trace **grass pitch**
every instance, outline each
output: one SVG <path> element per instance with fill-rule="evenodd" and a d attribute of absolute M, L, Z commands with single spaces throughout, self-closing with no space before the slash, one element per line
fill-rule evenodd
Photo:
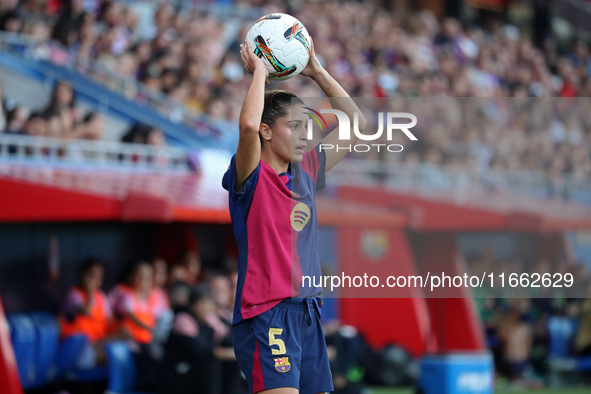
<path fill-rule="evenodd" d="M 499 390 L 495 390 L 495 394 L 511 394 L 520 393 L 553 394 L 587 394 L 591 393 L 591 387 L 582 387 L 580 388 L 566 388 L 554 389 L 532 390 L 513 390 L 507 389 Z M 372 394 L 414 394 L 414 389 L 403 389 L 381 388 L 372 388 Z"/>

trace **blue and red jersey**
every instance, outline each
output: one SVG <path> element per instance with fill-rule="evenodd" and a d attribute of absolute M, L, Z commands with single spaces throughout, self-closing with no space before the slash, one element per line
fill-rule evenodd
<path fill-rule="evenodd" d="M 233 325 L 258 315 L 270 309 L 286 298 L 318 296 L 322 288 L 302 288 L 302 275 L 308 275 L 313 278 L 322 276 L 317 248 L 317 215 L 315 201 L 316 191 L 325 187 L 325 171 L 326 155 L 317 148 L 305 153 L 300 163 L 291 163 L 286 173 L 277 174 L 265 161 L 260 161 L 257 167 L 247 179 L 241 192 L 235 192 L 236 167 L 235 154 L 232 158 L 230 165 L 223 178 L 222 185 L 229 193 L 229 206 L 234 232 L 239 249 L 238 264 L 238 281 L 233 320 Z"/>

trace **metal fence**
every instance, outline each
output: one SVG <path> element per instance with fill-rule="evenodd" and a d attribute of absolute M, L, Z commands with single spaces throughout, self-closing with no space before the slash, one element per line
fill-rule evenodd
<path fill-rule="evenodd" d="M 192 164 L 190 151 L 180 148 L 165 146 L 159 147 L 137 144 L 127 144 L 116 142 L 80 140 L 74 140 L 18 135 L 12 135 L 0 134 L 0 161 L 6 162 L 34 164 L 45 167 L 66 166 L 86 167 L 95 169 L 106 168 L 127 168 L 137 170 L 189 172 L 196 167 Z"/>
<path fill-rule="evenodd" d="M 404 190 L 410 190 L 432 196 L 444 193 L 458 202 L 466 202 L 473 195 L 504 195 L 509 198 L 524 197 L 529 198 L 531 205 L 535 204 L 535 197 L 541 199 L 568 200 L 591 204 L 591 179 L 587 177 L 580 178 L 567 174 L 562 174 L 558 177 L 551 177 L 541 171 L 503 171 L 452 166 L 436 166 L 429 164 L 387 163 L 371 160 L 344 160 L 333 168 L 330 175 L 337 184 L 348 184 L 372 187 L 376 186 Z"/>

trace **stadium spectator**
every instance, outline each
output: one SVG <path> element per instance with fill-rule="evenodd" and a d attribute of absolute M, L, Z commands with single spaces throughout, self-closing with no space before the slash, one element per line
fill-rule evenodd
<path fill-rule="evenodd" d="M 23 20 L 17 12 L 13 10 L 7 10 L 0 18 L 0 29 L 9 33 L 20 33 L 23 26 Z"/>
<path fill-rule="evenodd" d="M 182 255 L 180 259 L 178 264 L 185 269 L 186 277 L 185 281 L 190 285 L 194 285 L 198 282 L 202 267 L 200 255 L 197 251 L 187 250 Z"/>
<path fill-rule="evenodd" d="M 174 281 L 169 285 L 168 296 L 170 303 L 170 307 L 175 314 L 182 310 L 185 310 L 188 305 L 189 301 L 189 296 L 191 291 L 191 287 L 184 281 Z"/>
<path fill-rule="evenodd" d="M 104 120 L 103 116 L 97 113 L 89 112 L 84 116 L 82 125 L 83 124 L 85 131 L 84 138 L 91 140 L 98 140 L 102 139 L 104 128 Z"/>
<path fill-rule="evenodd" d="M 220 361 L 220 378 L 221 394 L 238 394 L 242 393 L 246 394 L 249 391 L 245 381 L 241 376 L 241 372 L 235 357 L 233 347 L 233 342 L 231 332 L 234 296 L 232 294 L 232 286 L 229 277 L 220 273 L 209 273 L 207 280 L 208 285 L 211 290 L 215 304 L 215 313 L 210 314 L 207 318 L 207 323 L 214 331 L 214 340 L 217 347 L 215 351 L 216 358 Z"/>
<path fill-rule="evenodd" d="M 231 323 L 234 304 L 233 305 L 232 286 L 231 279 L 226 275 L 219 273 L 209 273 L 207 282 L 212 291 L 216 305 L 218 315 L 225 323 Z"/>
<path fill-rule="evenodd" d="M 502 355 L 504 364 L 509 378 L 514 381 L 520 381 L 525 377 L 525 373 L 530 364 L 529 364 L 533 335 L 531 327 L 522 320 L 523 312 L 519 306 L 515 305 L 510 305 L 508 309 L 501 319 L 499 326 L 498 333 L 502 346 Z"/>
<path fill-rule="evenodd" d="M 580 328 L 571 340 L 573 344 L 571 355 L 585 354 L 589 342 L 588 317 L 588 300 L 573 297 L 588 297 L 590 293 L 582 293 L 583 286 L 586 290 L 590 280 L 588 271 L 582 263 L 570 265 L 562 259 L 540 259 L 529 265 L 523 264 L 520 260 L 510 259 L 495 259 L 490 248 L 485 248 L 480 259 L 470 260 L 468 266 L 472 274 L 482 274 L 483 270 L 494 275 L 517 273 L 534 273 L 542 275 L 571 274 L 576 279 L 572 286 L 566 286 L 557 293 L 555 288 L 530 288 L 527 294 L 522 294 L 522 298 L 506 299 L 504 292 L 494 293 L 494 288 L 484 289 L 480 288 L 475 293 L 476 297 L 496 295 L 497 298 L 476 299 L 486 336 L 488 347 L 493 352 L 496 368 L 500 375 L 509 377 L 511 386 L 537 388 L 542 384 L 536 376 L 544 376 L 548 371 L 548 356 L 553 335 L 563 335 L 548 330 L 549 319 L 557 318 L 566 321 L 577 319 Z"/>
<path fill-rule="evenodd" d="M 155 324 L 153 332 L 154 337 L 150 347 L 152 356 L 156 359 L 161 359 L 164 345 L 168 337 L 173 317 L 173 313 L 170 307 L 167 294 L 164 287 L 167 282 L 167 265 L 166 261 L 159 257 L 155 257 L 151 261 L 154 274 L 153 287 L 150 296 L 150 302 L 153 306 L 153 311 L 155 319 Z"/>
<path fill-rule="evenodd" d="M 156 322 L 155 309 L 156 305 L 151 296 L 153 285 L 153 277 L 154 273 L 151 264 L 146 261 L 137 261 L 131 270 L 129 287 L 119 287 L 120 298 L 116 305 L 116 313 L 121 319 L 121 326 L 130 333 L 132 339 L 138 343 L 144 345 L 152 342 L 153 336 L 153 332 Z"/>
<path fill-rule="evenodd" d="M 32 136 L 45 137 L 47 132 L 47 119 L 42 113 L 36 112 L 32 113 L 24 124 L 22 130 L 16 132 L 15 134 L 19 134 Z"/>
<path fill-rule="evenodd" d="M 84 369 L 90 369 L 107 362 L 103 343 L 108 340 L 124 337 L 124 333 L 109 333 L 109 322 L 113 316 L 105 295 L 101 290 L 104 272 L 104 267 L 100 261 L 93 259 L 89 259 L 81 267 L 78 286 L 73 287 L 69 290 L 63 305 L 60 317 L 61 336 L 65 339 L 73 335 L 82 334 L 87 337 L 88 341 L 77 362 L 78 367 Z"/>
<path fill-rule="evenodd" d="M 220 274 L 216 273 L 208 277 L 207 284 L 211 290 L 215 305 L 214 313 L 208 315 L 206 320 L 208 324 L 214 331 L 214 340 L 217 345 L 223 342 L 228 342 L 231 331 L 231 319 L 228 319 L 227 312 L 228 305 L 227 305 L 230 286 L 228 278 Z"/>
<path fill-rule="evenodd" d="M 15 134 L 57 138 L 98 140 L 102 139 L 104 128 L 104 120 L 102 115 L 94 112 L 88 112 L 81 118 L 81 113 L 75 104 L 74 93 L 68 82 L 62 81 L 56 84 L 49 103 L 43 111 L 36 111 L 30 114 L 28 108 L 22 105 L 17 105 L 10 99 L 2 100 L 4 117 L 0 117 L 0 124 L 4 123 L 3 132 L 9 134 Z"/>
<path fill-rule="evenodd" d="M 162 131 L 154 127 L 141 123 L 136 123 L 130 127 L 126 133 L 121 137 L 121 142 L 127 143 L 144 144 L 154 146 L 156 147 L 161 146 L 165 146 L 166 142 Z"/>
<path fill-rule="evenodd" d="M 168 272 L 167 274 L 168 267 L 167 262 L 163 259 L 159 257 L 154 257 L 151 262 L 154 274 L 153 287 L 152 291 L 156 306 L 157 310 L 165 310 L 169 308 L 168 298 L 166 294 L 165 287 L 168 277 Z"/>
<path fill-rule="evenodd" d="M 45 135 L 48 137 L 57 138 L 63 138 L 62 131 L 62 125 L 61 118 L 57 114 L 52 116 L 46 116 L 47 120 L 46 121 L 46 131 Z"/>
<path fill-rule="evenodd" d="M 103 118 L 100 114 L 89 112 L 83 118 L 81 122 L 70 130 L 65 129 L 63 119 L 63 117 L 56 115 L 51 116 L 48 122 L 54 126 L 49 128 L 53 131 L 48 131 L 48 136 L 69 139 L 101 140 L 104 128 L 104 123 Z"/>
<path fill-rule="evenodd" d="M 10 134 L 17 134 L 23 129 L 26 122 L 29 117 L 29 109 L 23 106 L 17 105 L 7 112 L 5 133 Z"/>
<path fill-rule="evenodd" d="M 460 24 L 457 19 L 447 18 L 439 21 L 428 11 L 405 14 L 382 12 L 378 4 L 331 2 L 305 2 L 296 10 L 288 10 L 305 23 L 318 42 L 319 56 L 328 69 L 356 96 L 379 97 L 439 96 L 514 97 L 590 96 L 591 92 L 590 68 L 591 58 L 587 43 L 579 41 L 569 50 L 564 51 L 549 37 L 544 38 L 544 49 L 538 49 L 513 26 Z M 247 80 L 236 58 L 237 48 L 251 22 L 246 20 L 239 29 L 233 29 L 221 19 L 193 8 L 188 12 L 166 5 L 158 6 L 153 14 L 140 12 L 131 3 L 103 2 L 100 12 L 88 2 L 68 1 L 55 20 L 53 35 L 68 46 L 71 53 L 98 60 L 116 75 L 145 82 L 150 89 L 133 91 L 125 83 L 125 95 L 146 101 L 150 90 L 163 92 L 190 112 L 201 115 L 212 139 L 233 134 Z M 454 136 L 454 141 L 466 141 L 458 144 L 436 135 L 437 128 L 430 125 L 421 131 L 420 148 L 408 147 L 401 155 L 386 155 L 388 161 L 411 163 L 418 162 L 460 166 L 479 169 L 543 171 L 548 181 L 548 194 L 568 197 L 562 174 L 571 173 L 580 179 L 591 174 L 590 146 L 591 128 L 581 112 L 577 120 L 568 125 L 556 124 L 547 129 L 535 111 L 530 111 L 530 119 L 506 120 L 515 127 L 501 127 L 490 118 L 481 126 L 460 128 Z M 302 77 L 281 83 L 281 87 L 300 92 L 310 98 L 320 93 Z M 5 30 L 23 31 L 22 19 L 12 17 L 16 4 L 4 8 L 0 21 Z M 160 145 L 165 141 L 157 130 L 123 140 Z M 504 103 L 486 111 L 499 114 Z M 73 122 L 68 115 L 61 115 L 67 125 Z M 195 131 L 200 133 L 205 129 L 198 124 Z M 161 108 L 168 114 L 172 108 Z M 236 32 L 233 42 L 229 34 Z M 73 123 L 80 123 L 77 114 Z"/>
<path fill-rule="evenodd" d="M 148 145 L 156 147 L 161 147 L 166 145 L 166 141 L 164 135 L 161 130 L 155 128 L 151 128 L 148 132 L 145 139 L 147 145 Z"/>
<path fill-rule="evenodd" d="M 171 268 L 169 274 L 169 284 L 171 285 L 177 283 L 183 283 L 188 285 L 188 275 L 187 270 L 184 266 L 179 263 L 181 262 L 176 262 Z"/>
<path fill-rule="evenodd" d="M 52 32 L 52 38 L 67 46 L 71 46 L 76 42 L 78 33 L 77 32 L 81 24 L 84 20 L 85 15 L 84 12 L 84 2 L 80 0 L 68 0 L 63 3 L 65 3 L 61 13 L 54 26 Z"/>
<path fill-rule="evenodd" d="M 208 316 L 215 312 L 215 302 L 209 289 L 202 286 L 192 289 L 186 310 L 181 310 L 176 314 L 166 347 L 165 354 L 162 365 L 162 387 L 159 392 L 169 394 L 202 393 L 207 394 L 219 392 L 219 381 L 215 378 L 218 371 L 218 364 L 214 362 L 214 331 L 206 322 Z"/>
<path fill-rule="evenodd" d="M 140 123 L 136 123 L 130 127 L 126 133 L 121 137 L 121 142 L 126 143 L 135 143 L 139 144 L 144 143 L 146 130 L 148 130 L 149 126 Z"/>
<path fill-rule="evenodd" d="M 124 317 L 120 312 L 124 310 L 122 305 L 124 298 L 123 298 L 125 293 L 131 291 L 129 284 L 129 276 L 126 276 L 123 282 L 115 285 L 109 292 L 107 296 L 108 302 L 110 306 L 115 318 L 117 322 L 113 324 L 119 326 L 119 321 Z"/>
<path fill-rule="evenodd" d="M 61 80 L 55 85 L 51 95 L 49 103 L 44 112 L 52 114 L 61 114 L 64 112 L 72 112 L 72 116 L 76 116 L 76 102 L 75 93 L 70 83 L 65 80 Z"/>

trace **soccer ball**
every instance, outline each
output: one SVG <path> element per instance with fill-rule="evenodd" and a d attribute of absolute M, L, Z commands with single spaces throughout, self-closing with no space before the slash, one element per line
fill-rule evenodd
<path fill-rule="evenodd" d="M 311 50 L 311 42 L 310 37 L 306 29 L 300 21 L 290 15 L 279 13 L 265 15 L 257 20 L 246 34 L 246 42 L 249 42 L 255 54 L 263 59 L 269 72 L 269 78 L 273 80 L 287 80 L 299 74 L 307 66 Z"/>

